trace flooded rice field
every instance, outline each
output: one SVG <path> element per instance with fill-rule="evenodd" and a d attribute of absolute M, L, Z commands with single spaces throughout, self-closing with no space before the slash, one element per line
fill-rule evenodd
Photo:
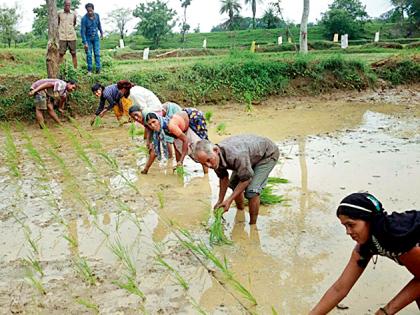
<path fill-rule="evenodd" d="M 1 132 L 0 197 L 0 314 L 248 314 L 306 314 L 343 270 L 354 244 L 335 216 L 336 206 L 346 194 L 362 190 L 375 194 L 389 211 L 401 211 L 420 207 L 420 92 L 415 91 L 384 94 L 344 95 L 323 100 L 306 98 L 271 99 L 247 113 L 241 105 L 233 104 L 199 108 L 214 111 L 210 129 L 210 139 L 216 142 L 230 134 L 253 133 L 268 136 L 278 144 L 282 155 L 271 175 L 288 179 L 289 183 L 275 185 L 274 193 L 284 196 L 285 201 L 278 205 L 262 206 L 257 226 L 248 226 L 248 213 L 232 208 L 225 216 L 225 232 L 234 245 L 210 247 L 208 229 L 212 221 L 212 205 L 217 199 L 219 181 L 212 170 L 205 176 L 200 166 L 190 160 L 186 161 L 186 174 L 182 177 L 172 173 L 173 160 L 153 165 L 147 176 L 139 173 L 146 160 L 142 136 L 129 137 L 127 125 L 119 127 L 109 114 L 102 127 L 93 129 L 85 118 L 66 124 L 64 128 L 52 127 L 46 132 L 24 124 L 4 126 Z M 410 277 L 406 269 L 381 256 L 374 267 L 371 263 L 360 280 L 342 304 L 343 308 L 334 310 L 333 314 L 372 314 L 400 290 Z M 417 314 L 416 305 L 411 305 L 399 314 Z M 202 251 L 193 250 L 201 246 Z"/>

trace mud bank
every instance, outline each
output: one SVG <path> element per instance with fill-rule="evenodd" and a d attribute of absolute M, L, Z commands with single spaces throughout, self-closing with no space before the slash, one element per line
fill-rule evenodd
<path fill-rule="evenodd" d="M 305 314 L 340 273 L 347 261 L 354 244 L 335 217 L 336 205 L 343 196 L 354 191 L 367 190 L 375 194 L 389 211 L 411 209 L 419 206 L 418 196 L 420 161 L 420 99 L 418 91 L 403 89 L 397 93 L 347 94 L 310 98 L 274 98 L 248 112 L 234 104 L 201 109 L 215 111 L 210 125 L 210 137 L 215 143 L 230 134 L 257 133 L 272 138 L 281 149 L 281 159 L 271 175 L 289 179 L 290 183 L 277 186 L 275 192 L 288 200 L 277 206 L 262 207 L 257 227 L 248 227 L 248 212 L 238 212 L 233 207 L 226 216 L 226 234 L 234 241 L 234 245 L 214 248 L 214 253 L 222 259 L 224 255 L 235 277 L 257 298 L 258 306 L 253 306 L 231 287 L 219 285 L 224 277 L 213 264 L 205 261 L 211 273 L 176 239 L 177 225 L 189 231 L 194 239 L 208 241 L 208 226 L 211 219 L 211 206 L 217 198 L 217 179 L 214 173 L 204 176 L 200 166 L 188 159 L 185 179 L 171 172 L 172 161 L 153 166 L 148 175 L 141 175 L 140 170 L 145 161 L 141 137 L 130 139 L 126 126 L 118 127 L 110 114 L 102 128 L 92 130 L 86 119 L 81 119 L 79 129 L 69 124 L 65 129 L 50 128 L 56 144 L 43 132 L 30 125 L 12 129 L 12 137 L 17 153 L 11 155 L 5 132 L 1 134 L 2 151 L 0 173 L 0 226 L 3 236 L 0 246 L 0 312 L 20 314 L 44 313 L 57 314 L 79 314 L 99 312 L 103 314 L 134 314 L 145 310 L 151 314 L 197 314 L 197 305 L 210 314 L 244 314 L 247 310 L 262 314 L 271 313 L 272 306 L 280 314 Z M 343 303 L 349 309 L 335 310 L 332 314 L 372 314 L 398 291 L 410 277 L 404 269 L 385 258 L 380 257 L 375 267 L 369 266 L 359 282 Z M 182 288 L 173 272 L 157 263 L 156 257 L 162 257 L 188 283 L 188 289 Z M 127 252 L 135 271 L 114 253 L 119 244 Z M 144 297 L 129 292 L 126 285 L 130 277 Z M 28 142 L 38 151 L 46 171 L 36 162 Z M 88 277 L 79 271 L 80 261 L 85 261 L 91 271 Z M 413 304 L 400 314 L 413 314 L 418 311 Z M 36 271 L 29 258 L 38 261 L 43 275 Z M 31 278 L 39 280 L 45 293 L 41 293 Z M 11 176 L 11 168 L 15 163 L 19 176 Z M 225 123 L 224 135 L 217 132 L 220 123 Z M 117 169 L 103 157 L 117 161 Z"/>

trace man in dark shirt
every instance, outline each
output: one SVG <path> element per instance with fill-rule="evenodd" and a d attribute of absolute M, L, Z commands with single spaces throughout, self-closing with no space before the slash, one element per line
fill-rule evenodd
<path fill-rule="evenodd" d="M 260 201 L 260 193 L 265 186 L 269 175 L 279 159 L 279 151 L 277 146 L 269 139 L 264 137 L 253 135 L 237 135 L 225 139 L 215 146 L 207 140 L 202 140 L 196 143 L 193 149 L 193 153 L 197 161 L 203 165 L 214 169 L 220 181 L 219 197 L 214 209 L 223 207 L 225 211 L 229 210 L 231 203 L 235 200 L 238 210 L 243 210 L 244 195 L 249 200 L 250 224 L 255 224 L 258 216 Z M 232 194 L 229 198 L 224 200 L 228 187 L 234 190 Z M 230 180 L 228 170 L 233 171 Z"/>
<path fill-rule="evenodd" d="M 103 33 L 100 18 L 98 14 L 94 12 L 94 6 L 91 2 L 85 5 L 87 13 L 81 20 L 81 36 L 85 51 L 86 51 L 87 59 L 88 74 L 90 75 L 92 72 L 92 49 L 95 57 L 96 72 L 99 73 L 101 69 L 100 56 L 100 42 L 98 34 L 98 29 L 100 33 L 101 39 L 103 39 Z"/>

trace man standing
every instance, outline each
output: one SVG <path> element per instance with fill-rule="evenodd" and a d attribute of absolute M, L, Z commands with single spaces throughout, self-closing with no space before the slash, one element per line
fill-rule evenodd
<path fill-rule="evenodd" d="M 264 137 L 253 135 L 237 135 L 225 139 L 215 146 L 207 140 L 199 140 L 193 149 L 193 154 L 196 160 L 203 165 L 214 169 L 219 179 L 219 197 L 214 209 L 223 207 L 225 211 L 229 210 L 231 204 L 234 199 L 238 210 L 244 210 L 244 195 L 249 201 L 250 224 L 256 224 L 260 203 L 260 193 L 265 186 L 269 175 L 279 159 L 279 148 L 269 139 Z M 229 198 L 224 200 L 228 187 L 234 190 L 232 194 Z M 229 180 L 228 169 L 233 171 Z"/>
<path fill-rule="evenodd" d="M 96 13 L 94 13 L 94 5 L 91 3 L 87 3 L 85 6 L 87 13 L 81 20 L 81 32 L 82 42 L 87 55 L 87 59 L 88 75 L 92 73 L 93 66 L 92 65 L 92 49 L 95 57 L 96 73 L 100 73 L 101 68 L 100 57 L 100 42 L 98 34 L 98 29 L 100 33 L 101 39 L 103 39 L 103 33 L 102 29 L 99 15 Z"/>
<path fill-rule="evenodd" d="M 61 63 L 68 48 L 72 57 L 73 64 L 75 69 L 77 69 L 76 43 L 76 34 L 75 27 L 77 18 L 75 12 L 70 11 L 71 4 L 71 0 L 65 0 L 64 5 L 64 10 L 58 13 L 59 40 L 59 52 L 60 58 L 59 62 Z"/>

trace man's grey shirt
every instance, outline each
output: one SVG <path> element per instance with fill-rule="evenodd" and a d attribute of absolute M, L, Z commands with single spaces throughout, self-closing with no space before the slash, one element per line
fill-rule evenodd
<path fill-rule="evenodd" d="M 228 177 L 228 170 L 233 170 L 238 176 L 240 181 L 246 181 L 253 177 L 254 173 L 253 169 L 256 165 L 268 163 L 271 160 L 277 161 L 279 157 L 279 150 L 275 143 L 265 137 L 253 135 L 237 135 L 225 139 L 216 145 L 220 148 L 219 158 L 220 157 L 219 165 L 215 172 L 219 178 Z"/>

